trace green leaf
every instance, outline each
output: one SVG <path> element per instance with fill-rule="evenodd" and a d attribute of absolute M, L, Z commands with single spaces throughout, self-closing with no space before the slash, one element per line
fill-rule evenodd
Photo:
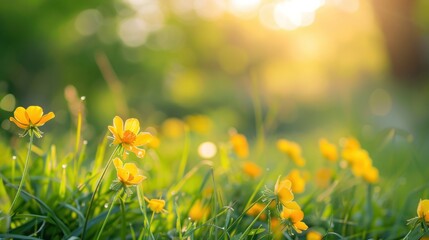
<path fill-rule="evenodd" d="M 53 221 L 57 226 L 63 233 L 64 235 L 68 235 L 70 234 L 70 230 L 68 228 L 61 219 L 59 219 L 53 210 L 44 202 L 39 198 L 38 198 L 23 190 L 21 192 L 22 196 L 23 195 L 36 201 L 36 202 L 40 207 L 42 210 L 48 214 L 49 218 L 53 220 Z M 8 183 L 6 184 L 11 186 L 14 188 L 18 188 Z"/>
<path fill-rule="evenodd" d="M 253 229 L 247 234 L 250 235 L 251 235 L 251 236 L 259 234 L 265 232 L 265 229 L 263 228 L 255 228 L 257 229 Z"/>
<path fill-rule="evenodd" d="M 6 214 L 10 208 L 11 202 L 6 191 L 3 181 L 0 181 L 0 213 L 2 213 Z"/>

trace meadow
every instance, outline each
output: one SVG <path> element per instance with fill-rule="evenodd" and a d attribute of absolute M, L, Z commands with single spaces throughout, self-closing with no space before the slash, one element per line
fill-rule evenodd
<path fill-rule="evenodd" d="M 145 126 L 136 118 L 113 117 L 103 136 L 90 139 L 82 139 L 85 127 L 82 120 L 85 98 L 80 98 L 75 128 L 71 129 L 65 143 L 63 137 L 58 140 L 48 131 L 42 132 L 47 126 L 55 124 L 55 113 L 37 106 L 17 107 L 10 118 L 15 134 L 10 141 L 2 140 L 1 191 L 1 238 L 8 239 L 391 239 L 424 239 L 428 228 L 429 200 L 424 200 L 427 184 L 412 184 L 419 181 L 419 174 L 410 174 L 410 168 L 417 172 L 419 162 L 413 148 L 413 136 L 393 128 L 383 134 L 368 148 L 354 136 L 344 136 L 332 140 L 328 134 L 317 138 L 308 132 L 304 139 L 293 135 L 267 136 L 264 132 L 263 121 L 257 121 L 255 138 L 249 138 L 232 127 L 219 134 L 216 121 L 205 115 L 190 115 L 183 118 L 167 118 L 157 126 Z"/>
<path fill-rule="evenodd" d="M 3 1 L 0 9 L 0 239 L 96 239 L 140 240 L 145 239 L 285 239 L 289 240 L 348 239 L 429 239 L 429 187 L 428 178 L 429 110 L 429 70 L 429 1 L 421 0 L 126 0 L 37 1 Z"/>

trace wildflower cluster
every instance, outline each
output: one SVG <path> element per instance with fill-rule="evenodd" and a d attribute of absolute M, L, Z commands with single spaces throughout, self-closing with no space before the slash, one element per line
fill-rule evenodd
<path fill-rule="evenodd" d="M 377 168 L 373 166 L 371 158 L 366 150 L 361 148 L 360 143 L 356 139 L 352 138 L 347 138 L 344 142 L 343 150 L 342 153 L 342 157 L 348 164 L 350 166 L 353 173 L 356 177 L 363 177 L 363 179 L 369 183 L 374 183 L 378 182 L 379 177 L 379 173 Z"/>
<path fill-rule="evenodd" d="M 279 139 L 277 142 L 277 148 L 282 152 L 288 155 L 291 160 L 298 166 L 301 167 L 305 165 L 305 160 L 302 156 L 302 151 L 300 146 L 298 143 L 284 139 Z"/>
<path fill-rule="evenodd" d="M 285 226 L 287 231 L 289 235 L 294 235 L 292 229 L 297 233 L 302 233 L 302 231 L 307 230 L 308 226 L 303 222 L 304 217 L 304 213 L 301 208 L 299 204 L 294 200 L 294 194 L 292 190 L 292 182 L 286 178 L 282 179 L 279 177 L 274 187 L 274 190 L 267 188 L 263 191 L 263 202 L 270 204 L 274 202 L 275 211 L 277 215 L 272 217 L 272 221 L 276 221 L 280 220 L 280 223 Z M 265 209 L 258 202 L 249 209 L 247 213 L 250 215 L 254 215 L 259 212 Z M 264 218 L 264 214 L 260 216 Z"/>
<path fill-rule="evenodd" d="M 235 129 L 230 131 L 230 143 L 235 154 L 242 162 L 241 163 L 242 171 L 248 176 L 252 178 L 256 178 L 260 176 L 262 174 L 262 170 L 260 166 L 254 162 L 245 159 L 247 159 L 249 155 L 249 148 L 247 139 L 245 135 L 237 133 Z"/>

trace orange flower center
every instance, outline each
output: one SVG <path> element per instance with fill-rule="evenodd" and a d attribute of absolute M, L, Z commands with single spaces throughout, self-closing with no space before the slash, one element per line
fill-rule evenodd
<path fill-rule="evenodd" d="M 136 135 L 132 132 L 128 130 L 126 130 L 123 134 L 122 141 L 123 143 L 128 144 L 132 144 L 135 140 L 136 139 Z"/>

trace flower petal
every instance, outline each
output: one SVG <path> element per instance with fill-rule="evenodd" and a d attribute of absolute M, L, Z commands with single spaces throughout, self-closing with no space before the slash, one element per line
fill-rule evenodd
<path fill-rule="evenodd" d="M 126 183 L 127 183 L 128 179 L 130 174 L 129 173 L 126 169 L 122 168 L 117 168 L 117 176 L 121 182 Z"/>
<path fill-rule="evenodd" d="M 296 233 L 300 233 L 304 230 L 307 230 L 308 228 L 308 226 L 303 222 L 296 222 L 298 223 L 294 223 L 293 225 L 295 229 L 298 232 Z"/>
<path fill-rule="evenodd" d="M 119 138 L 122 138 L 123 134 L 123 128 L 124 130 L 123 124 L 123 120 L 119 116 L 115 116 L 113 120 L 113 126 L 118 137 L 119 135 Z"/>
<path fill-rule="evenodd" d="M 146 150 L 142 149 L 136 147 L 132 147 L 131 151 L 139 158 L 143 158 L 145 155 L 145 151 Z"/>
<path fill-rule="evenodd" d="M 116 129 L 116 128 L 112 126 L 108 126 L 109 131 L 113 134 L 113 138 L 114 138 L 113 144 L 115 144 L 116 145 L 121 143 L 121 139 L 119 135 L 117 134 Z"/>
<path fill-rule="evenodd" d="M 138 170 L 135 164 L 133 163 L 124 163 L 126 164 L 122 167 L 125 169 L 130 173 L 130 175 L 134 176 L 138 175 Z"/>
<path fill-rule="evenodd" d="M 139 121 L 135 118 L 129 118 L 131 119 L 127 119 L 125 123 L 125 128 L 124 126 L 125 131 L 128 130 L 137 135 L 140 130 L 140 126 Z"/>
<path fill-rule="evenodd" d="M 301 208 L 298 204 L 298 203 L 294 201 L 290 201 L 292 202 L 289 202 L 285 204 L 284 203 L 284 207 L 292 210 L 300 210 Z"/>
<path fill-rule="evenodd" d="M 48 121 L 54 118 L 55 116 L 56 115 L 52 112 L 49 112 L 49 113 L 43 116 L 42 117 L 38 123 L 37 122 L 37 126 L 41 126 L 45 124 Z"/>
<path fill-rule="evenodd" d="M 12 117 L 9 118 L 10 121 L 15 123 L 19 128 L 26 129 L 28 128 L 28 126 L 21 123 L 14 118 Z"/>
<path fill-rule="evenodd" d="M 133 185 L 136 185 L 140 183 L 144 180 L 146 179 L 146 177 L 142 175 L 138 175 L 133 178 L 135 179 L 130 180 L 129 183 Z"/>
<path fill-rule="evenodd" d="M 124 167 L 123 166 L 123 162 L 120 160 L 122 159 L 116 158 L 113 160 L 114 165 L 116 169 Z"/>
<path fill-rule="evenodd" d="M 37 106 L 30 106 L 26 109 L 26 113 L 31 123 L 35 125 L 41 120 L 43 113 L 43 109 L 41 107 Z"/>
<path fill-rule="evenodd" d="M 14 118 L 19 122 L 25 125 L 29 125 L 29 122 L 26 116 L 26 110 L 22 107 L 18 107 L 14 112 Z"/>
<path fill-rule="evenodd" d="M 134 145 L 137 146 L 141 146 L 147 144 L 151 142 L 153 138 L 153 135 L 147 132 L 141 132 L 136 136 L 136 140 L 134 141 Z"/>

